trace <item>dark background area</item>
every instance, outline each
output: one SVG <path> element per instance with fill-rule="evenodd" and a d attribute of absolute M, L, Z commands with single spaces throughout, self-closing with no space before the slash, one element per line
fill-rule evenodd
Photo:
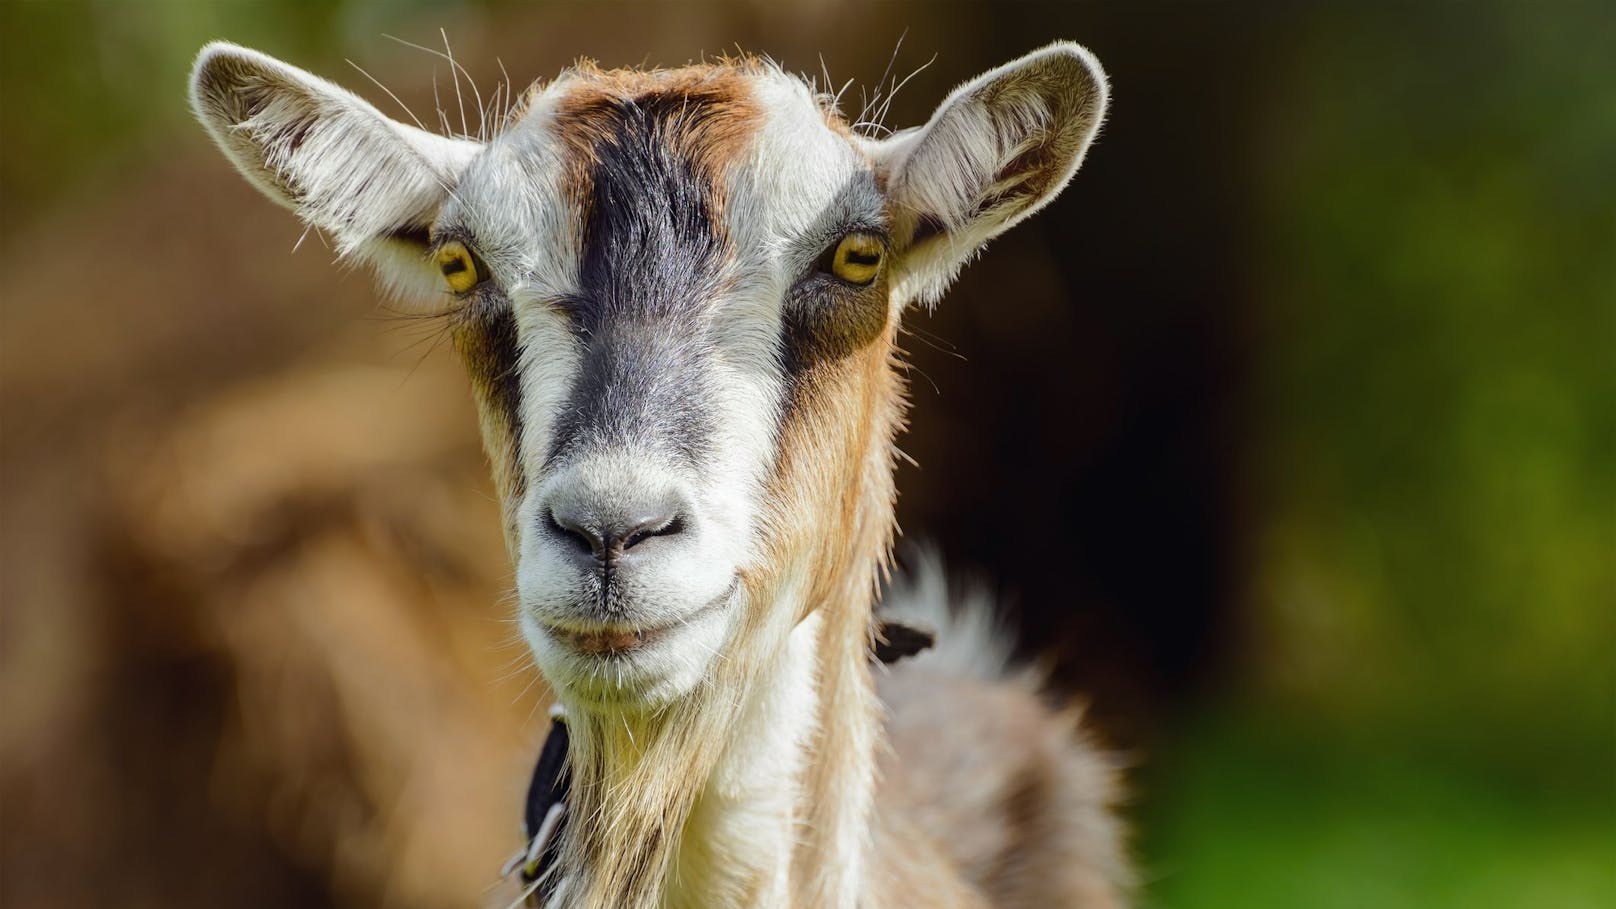
<path fill-rule="evenodd" d="M 1596 907 L 1616 902 L 1616 409 L 1616 12 L 1603 3 L 840 3 L 655 4 L 44 2 L 0 3 L 0 243 L 12 268 L 0 324 L 0 707 L 0 898 L 8 905 L 495 905 L 495 869 L 515 841 L 514 811 L 546 701 L 507 620 L 509 578 L 464 380 L 439 339 L 376 303 L 367 275 L 333 267 L 331 252 L 232 173 L 185 111 L 184 78 L 201 43 L 221 36 L 274 54 L 350 87 L 395 117 L 404 115 L 349 59 L 422 114 L 453 103 L 447 62 L 384 36 L 440 48 L 440 27 L 486 98 L 507 71 L 517 88 L 588 55 L 607 65 L 676 64 L 740 44 L 796 70 L 866 87 L 913 72 L 886 121 L 917 125 L 957 82 L 1059 37 L 1094 49 L 1113 79 L 1113 115 L 1062 199 L 991 246 L 935 311 L 908 319 L 914 405 L 898 514 L 907 538 L 936 542 L 953 568 L 1001 593 L 1028 653 L 1053 656 L 1059 690 L 1084 697 L 1103 738 L 1129 755 L 1145 907 Z"/>

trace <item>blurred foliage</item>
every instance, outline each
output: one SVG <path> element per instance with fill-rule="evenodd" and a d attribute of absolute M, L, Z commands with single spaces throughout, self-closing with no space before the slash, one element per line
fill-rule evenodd
<path fill-rule="evenodd" d="M 1498 3 L 1469 5 L 1462 24 L 1445 14 L 1320 15 L 1279 77 L 1268 147 L 1259 387 L 1263 446 L 1257 465 L 1270 509 L 1261 544 L 1258 608 L 1270 683 L 1319 704 L 1409 718 L 1438 708 L 1455 723 L 1510 718 L 1606 735 L 1611 714 L 1611 645 L 1616 639 L 1616 418 L 1616 167 L 1616 15 L 1552 18 L 1541 8 Z"/>
<path fill-rule="evenodd" d="M 1195 141 L 1244 144 L 1258 220 L 1250 229 L 1249 423 L 1241 491 L 1254 518 L 1233 681 L 1180 708 L 1146 753 L 1137 783 L 1147 906 L 1196 907 L 1587 907 L 1616 905 L 1616 701 L 1616 93 L 1616 11 L 1608 2 L 1228 6 L 1230 16 L 1263 16 L 1275 52 L 1261 77 L 1254 137 L 1202 136 Z M 379 34 L 430 35 L 441 24 L 488 31 L 512 8 L 497 3 L 347 2 L 240 3 L 7 0 L 0 7 L 0 189 L 7 251 L 18 256 L 24 232 L 58 212 L 96 207 L 98 192 L 172 153 L 185 116 L 181 86 L 195 49 L 212 37 L 237 36 L 289 57 L 335 60 L 362 41 L 371 62 Z M 1171 4 L 1150 4 L 1112 29 L 1172 29 Z M 1130 72 L 1118 71 L 1118 118 L 1128 113 Z M 373 98 L 362 76 L 327 71 Z M 937 5 L 927 15 L 967 19 L 958 7 Z M 851 14 L 827 3 L 822 16 Z"/>
<path fill-rule="evenodd" d="M 0 160 L 0 191 L 7 201 L 6 229 L 23 223 L 17 213 L 37 209 L 76 189 L 83 180 L 126 162 L 132 144 L 154 156 L 173 143 L 173 130 L 187 129 L 183 87 L 191 61 L 204 42 L 226 36 L 247 36 L 283 55 L 319 59 L 341 56 L 338 50 L 386 32 L 407 31 L 414 18 L 430 13 L 430 21 L 454 23 L 470 4 L 455 1 L 428 3 L 421 0 L 346 0 L 342 2 L 194 2 L 162 0 L 6 0 L 0 7 L 0 79 L 8 88 L 0 114 L 0 133 L 6 137 L 5 155 Z"/>
<path fill-rule="evenodd" d="M 1500 773 L 1488 762 L 1486 734 L 1503 735 L 1501 730 L 1472 730 L 1462 748 L 1436 749 L 1415 730 L 1401 738 L 1383 727 L 1344 733 L 1305 712 L 1281 713 L 1270 706 L 1260 711 L 1215 711 L 1194 721 L 1150 777 L 1156 785 L 1143 820 L 1147 831 L 1146 906 L 1205 909 L 1239 906 L 1255 909 L 1435 909 L 1599 909 L 1616 900 L 1612 801 L 1598 790 L 1611 769 L 1551 781 Z"/>
<path fill-rule="evenodd" d="M 1245 695 L 1189 724 L 1153 772 L 1146 825 L 1154 904 L 1177 907 L 1587 907 L 1616 905 L 1616 807 L 1612 729 L 1616 632 L 1616 165 L 1616 12 L 1609 7 L 1498 3 L 1318 9 L 1274 77 L 1262 154 L 1256 456 L 1249 485 L 1261 495 Z"/>

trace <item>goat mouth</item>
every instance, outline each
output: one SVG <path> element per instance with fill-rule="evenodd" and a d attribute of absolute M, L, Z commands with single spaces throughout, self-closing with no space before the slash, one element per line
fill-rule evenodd
<path fill-rule="evenodd" d="M 551 633 L 576 651 L 593 656 L 615 656 L 628 654 L 643 647 L 666 632 L 666 628 L 631 629 L 625 628 L 608 628 L 579 631 L 551 628 Z"/>
<path fill-rule="evenodd" d="M 628 656 L 667 636 L 678 627 L 687 626 L 696 620 L 721 609 L 733 600 L 739 589 L 738 577 L 724 593 L 693 612 L 683 616 L 675 622 L 659 626 L 597 625 L 574 627 L 546 623 L 544 627 L 550 636 L 574 651 L 588 656 L 608 658 Z"/>

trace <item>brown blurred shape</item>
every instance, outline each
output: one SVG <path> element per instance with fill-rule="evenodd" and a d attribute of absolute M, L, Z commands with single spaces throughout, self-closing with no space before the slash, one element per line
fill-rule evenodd
<path fill-rule="evenodd" d="M 236 204 L 228 188 L 200 185 L 190 168 L 176 167 L 83 220 L 46 226 L 44 279 L 8 300 L 4 364 L 4 711 L 0 713 L 0 798 L 4 803 L 4 905 L 463 906 L 490 901 L 499 859 L 516 844 L 519 802 L 545 699 L 507 614 L 508 568 L 463 379 L 445 352 L 396 351 L 401 342 L 430 344 L 432 326 L 363 323 L 365 282 L 327 275 L 326 297 L 290 319 L 284 308 L 307 293 L 297 285 L 328 266 L 317 254 L 258 280 L 261 297 L 223 301 L 184 268 L 154 269 L 148 263 L 194 261 L 213 247 L 259 244 L 281 263 L 296 234 L 290 220 L 247 219 L 237 237 L 209 235 L 207 217 L 148 230 L 170 207 Z M 93 271 L 67 261 L 68 252 L 98 233 L 120 233 Z M 354 323 L 348 338 L 309 345 L 308 332 L 334 320 Z M 164 298 L 161 322 L 138 301 Z"/>

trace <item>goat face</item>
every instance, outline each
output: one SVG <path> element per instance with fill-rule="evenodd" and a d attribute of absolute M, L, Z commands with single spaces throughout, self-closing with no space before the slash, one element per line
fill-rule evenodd
<path fill-rule="evenodd" d="M 472 377 L 517 571 L 521 626 L 550 682 L 576 703 L 659 706 L 696 689 L 745 628 L 789 628 L 819 604 L 780 605 L 779 589 L 832 553 L 836 538 L 884 541 L 888 527 L 856 533 L 858 499 L 890 496 L 889 442 L 901 405 L 891 346 L 898 316 L 910 301 L 934 299 L 984 242 L 1050 200 L 1073 174 L 1104 113 L 1105 80 L 1086 50 L 1060 43 L 962 85 L 926 126 L 877 141 L 854 134 L 827 99 L 771 64 L 749 60 L 649 72 L 576 69 L 530 95 L 488 141 L 441 137 L 389 120 L 352 94 L 271 58 L 226 44 L 205 49 L 193 76 L 192 104 L 218 144 L 252 182 L 332 236 L 343 253 L 371 260 L 394 290 L 441 305 Z"/>

